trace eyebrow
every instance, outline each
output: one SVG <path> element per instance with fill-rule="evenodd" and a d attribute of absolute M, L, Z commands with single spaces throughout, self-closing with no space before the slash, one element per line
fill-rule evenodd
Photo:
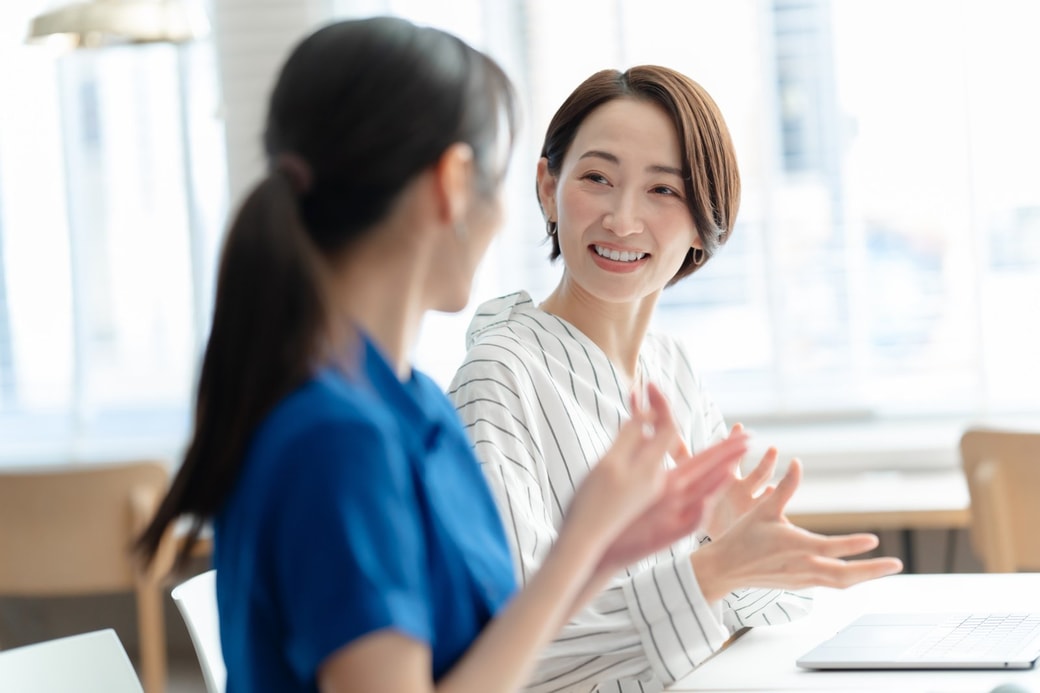
<path fill-rule="evenodd" d="M 618 157 L 611 153 L 600 150 L 589 150 L 580 156 L 579 159 L 592 158 L 598 158 L 603 159 L 616 165 L 620 165 L 620 161 Z M 679 168 L 661 165 L 651 165 L 646 168 L 647 172 L 670 174 L 682 178 L 682 172 Z"/>

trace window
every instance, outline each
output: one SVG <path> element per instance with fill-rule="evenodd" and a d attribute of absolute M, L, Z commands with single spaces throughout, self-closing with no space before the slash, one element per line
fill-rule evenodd
<path fill-rule="evenodd" d="M 1040 103 L 1028 67 L 1040 64 L 1040 11 L 1027 3 L 982 1 L 775 0 L 771 2 L 683 3 L 666 2 L 556 3 L 531 1 L 510 21 L 520 28 L 519 46 L 476 38 L 508 67 L 528 100 L 527 131 L 515 154 L 510 219 L 469 308 L 497 293 L 528 287 L 538 301 L 554 286 L 560 269 L 549 264 L 531 179 L 543 128 L 565 95 L 595 69 L 655 62 L 675 67 L 701 82 L 718 101 L 736 140 L 744 184 L 742 211 L 732 241 L 703 272 L 665 291 L 657 315 L 658 326 L 683 336 L 727 417 L 764 422 L 862 421 L 911 417 L 960 419 L 1040 413 L 1040 331 L 1032 327 L 1035 296 L 1040 296 L 1040 135 Z M 445 382 L 461 355 L 466 315 L 443 319 L 448 329 L 427 330 L 419 354 Z M 412 8 L 406 3 L 390 3 L 406 15 Z"/>
<path fill-rule="evenodd" d="M 471 305 L 460 315 L 428 317 L 416 354 L 417 363 L 445 385 L 463 356 L 465 328 L 479 301 L 524 287 L 540 300 L 555 286 L 561 267 L 551 264 L 532 184 L 540 139 L 552 113 L 572 88 L 595 70 L 652 62 L 673 66 L 702 83 L 720 104 L 737 145 L 745 190 L 738 226 L 729 244 L 705 269 L 663 293 L 657 325 L 684 338 L 727 418 L 752 423 L 841 421 L 955 421 L 999 415 L 1040 416 L 1040 331 L 1034 328 L 1040 273 L 1040 102 L 1030 69 L 1040 63 L 1040 8 L 1013 0 L 735 0 L 711 3 L 658 0 L 450 0 L 329 0 L 324 3 L 272 0 L 246 12 L 238 1 L 214 0 L 221 35 L 189 47 L 149 46 L 56 56 L 21 43 L 27 21 L 43 2 L 0 4 L 0 286 L 0 463 L 122 446 L 135 451 L 177 448 L 186 434 L 200 341 L 207 329 L 215 256 L 230 202 L 235 202 L 260 167 L 258 122 L 283 49 L 326 17 L 394 13 L 453 31 L 498 59 L 520 87 L 525 115 L 507 186 L 507 221 L 478 275 Z M 233 74 L 221 96 L 214 45 L 223 41 L 223 74 Z"/>
<path fill-rule="evenodd" d="M 0 457 L 7 463 L 148 451 L 152 454 L 171 454 L 185 435 L 198 351 L 208 310 L 213 249 L 225 214 L 222 136 L 216 120 L 216 72 L 211 48 L 206 44 L 115 47 L 56 55 L 45 47 L 22 44 L 30 17 L 43 7 L 38 3 L 15 3 L 0 9 L 0 87 L 6 95 L 0 110 Z"/>

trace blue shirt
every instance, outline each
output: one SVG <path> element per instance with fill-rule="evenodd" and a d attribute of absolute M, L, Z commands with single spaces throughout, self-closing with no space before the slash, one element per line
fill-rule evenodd
<path fill-rule="evenodd" d="M 403 384 L 373 345 L 365 339 L 355 374 L 325 370 L 281 401 L 255 432 L 232 494 L 214 521 L 214 550 L 222 648 L 228 674 L 227 691 L 315 691 L 317 667 L 333 652 L 365 634 L 390 628 L 427 644 L 431 650 L 434 681 L 447 672 L 516 589 L 514 571 L 501 520 L 453 406 L 434 382 L 417 371 Z"/>

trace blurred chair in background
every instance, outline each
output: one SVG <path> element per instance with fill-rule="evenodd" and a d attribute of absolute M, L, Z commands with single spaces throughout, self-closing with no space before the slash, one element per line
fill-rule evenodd
<path fill-rule="evenodd" d="M 211 569 L 183 582 L 173 589 L 172 596 L 185 622 L 198 657 L 208 693 L 224 693 L 226 686 L 226 671 L 221 648 L 216 593 L 215 575 L 216 571 Z"/>
<path fill-rule="evenodd" d="M 170 480 L 167 466 L 158 460 L 100 465 L 96 464 L 0 471 L 0 596 L 37 597 L 79 596 L 134 591 L 136 599 L 141 674 L 146 693 L 163 693 L 166 683 L 166 649 L 162 583 L 173 560 L 173 536 L 168 537 L 152 570 L 144 572 L 129 553 L 130 543 L 154 511 Z M 8 690 L 6 681 L 0 688 Z"/>
<path fill-rule="evenodd" d="M 61 638 L 0 652 L 0 690 L 21 693 L 64 693 L 72 691 L 79 693 L 142 693 L 142 686 L 122 644 L 112 628 Z"/>
<path fill-rule="evenodd" d="M 1040 570 L 1040 492 L 1040 432 L 1035 433 L 972 427 L 963 434 L 960 443 L 962 466 L 968 484 L 971 501 L 971 537 L 973 549 L 981 559 L 987 572 L 1013 572 L 1021 570 Z"/>

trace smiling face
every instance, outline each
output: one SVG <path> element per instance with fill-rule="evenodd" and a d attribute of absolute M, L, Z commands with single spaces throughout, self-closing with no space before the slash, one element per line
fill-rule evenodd
<path fill-rule="evenodd" d="M 580 291 L 596 299 L 612 303 L 636 302 L 659 293 L 677 273 L 691 247 L 701 247 L 684 194 L 681 153 L 677 133 L 667 113 L 653 102 L 624 98 L 610 101 L 595 109 L 581 124 L 565 156 L 558 177 L 549 173 L 545 158 L 538 163 L 538 192 L 548 219 L 558 223 L 558 238 L 568 280 Z"/>

